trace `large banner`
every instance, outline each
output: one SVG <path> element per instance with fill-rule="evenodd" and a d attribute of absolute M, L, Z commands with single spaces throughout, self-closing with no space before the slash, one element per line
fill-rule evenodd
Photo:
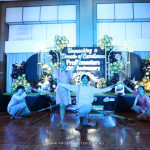
<path fill-rule="evenodd" d="M 83 58 L 80 63 L 77 67 L 75 73 L 74 71 L 73 78 L 74 78 L 76 83 L 74 84 L 80 84 L 81 82 L 81 77 L 83 74 L 87 74 L 92 80 L 96 82 L 98 78 L 105 78 L 105 51 L 102 50 L 98 47 L 87 47 L 89 48 L 81 47 L 67 47 L 62 50 L 62 61 L 65 61 L 67 66 L 67 69 L 65 70 L 70 70 L 78 61 L 80 57 L 80 56 L 83 52 L 84 54 Z"/>

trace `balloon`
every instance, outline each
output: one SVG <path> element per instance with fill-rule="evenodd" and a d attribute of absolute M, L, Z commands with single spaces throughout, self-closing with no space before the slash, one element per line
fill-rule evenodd
<path fill-rule="evenodd" d="M 22 82 L 18 82 L 18 85 L 22 85 Z"/>
<path fill-rule="evenodd" d="M 104 39 L 107 39 L 108 37 L 108 35 L 104 35 Z"/>
<path fill-rule="evenodd" d="M 111 37 L 109 37 L 109 40 L 112 41 L 114 39 Z"/>
<path fill-rule="evenodd" d="M 113 69 L 114 70 L 118 70 L 118 67 L 114 66 Z"/>
<path fill-rule="evenodd" d="M 122 70 L 124 68 L 121 66 L 119 66 L 119 70 Z"/>
<path fill-rule="evenodd" d="M 149 74 L 149 72 L 145 72 L 145 75 L 148 76 Z"/>
<path fill-rule="evenodd" d="M 61 38 L 64 40 L 66 40 L 66 37 L 64 36 Z"/>
<path fill-rule="evenodd" d="M 105 42 L 109 42 L 109 38 L 104 39 L 107 41 Z"/>
<path fill-rule="evenodd" d="M 62 37 L 60 35 L 58 39 L 61 41 L 62 39 Z"/>
<path fill-rule="evenodd" d="M 118 58 L 117 63 L 120 63 L 122 61 L 119 59 Z"/>
<path fill-rule="evenodd" d="M 26 74 L 23 74 L 22 77 L 25 78 L 26 76 Z"/>
<path fill-rule="evenodd" d="M 32 85 L 29 83 L 25 84 L 30 87 Z"/>
<path fill-rule="evenodd" d="M 108 47 L 107 46 L 106 51 L 110 51 L 110 48 Z"/>
<path fill-rule="evenodd" d="M 23 70 L 26 68 L 23 66 L 19 67 Z"/>
<path fill-rule="evenodd" d="M 111 46 L 111 43 L 109 42 L 108 41 L 107 46 Z"/>
<path fill-rule="evenodd" d="M 66 44 L 69 44 L 69 40 L 66 40 Z"/>
<path fill-rule="evenodd" d="M 57 35 L 55 35 L 55 39 L 58 40 L 59 36 Z"/>
<path fill-rule="evenodd" d="M 23 80 L 23 83 L 27 83 L 27 80 Z"/>
<path fill-rule="evenodd" d="M 65 40 L 61 40 L 61 43 L 64 44 L 65 42 Z"/>
<path fill-rule="evenodd" d="M 98 43 L 100 45 L 102 45 L 103 41 L 101 40 L 99 40 Z"/>
<path fill-rule="evenodd" d="M 114 74 L 114 71 L 111 71 L 111 74 Z"/>
<path fill-rule="evenodd" d="M 113 49 L 113 46 L 108 47 L 111 49 L 109 50 Z"/>
<path fill-rule="evenodd" d="M 56 48 L 58 50 L 60 50 L 60 46 L 57 45 Z"/>
<path fill-rule="evenodd" d="M 47 69 L 47 74 L 50 74 L 52 72 L 48 70 Z"/>
<path fill-rule="evenodd" d="M 117 62 L 113 62 L 113 65 L 116 66 L 117 64 Z"/>
<path fill-rule="evenodd" d="M 114 65 L 111 63 L 109 63 L 109 66 L 112 67 Z"/>
<path fill-rule="evenodd" d="M 57 40 L 56 43 L 58 46 L 60 44 L 60 40 Z"/>
<path fill-rule="evenodd" d="M 103 50 L 106 48 L 103 46 L 99 47 Z"/>
<path fill-rule="evenodd" d="M 63 47 L 67 47 L 67 44 L 63 44 Z"/>

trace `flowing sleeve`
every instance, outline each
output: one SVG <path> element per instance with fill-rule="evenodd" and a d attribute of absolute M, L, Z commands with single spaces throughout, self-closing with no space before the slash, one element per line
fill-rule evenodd
<path fill-rule="evenodd" d="M 149 108 L 150 108 L 150 97 L 148 96 L 146 96 L 146 103 Z"/>
<path fill-rule="evenodd" d="M 77 85 L 71 85 L 63 83 L 60 82 L 58 85 L 67 89 L 70 91 L 76 92 L 77 90 Z"/>
<path fill-rule="evenodd" d="M 92 90 L 94 94 L 100 93 L 104 93 L 108 92 L 112 90 L 113 89 L 109 87 L 104 89 L 100 89 L 92 87 Z"/>
<path fill-rule="evenodd" d="M 133 95 L 136 97 L 137 97 L 138 93 L 139 95 L 138 91 L 134 90 L 132 90 Z"/>

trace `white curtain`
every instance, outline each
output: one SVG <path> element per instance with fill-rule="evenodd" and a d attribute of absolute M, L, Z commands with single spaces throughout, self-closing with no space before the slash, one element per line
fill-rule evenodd
<path fill-rule="evenodd" d="M 28 59 L 29 58 L 35 53 L 8 53 L 6 54 L 7 56 L 7 70 L 6 77 L 7 75 L 6 82 L 6 92 L 9 93 L 11 92 L 10 87 L 9 87 L 12 83 L 13 81 L 14 83 L 15 79 L 12 79 L 11 75 L 12 73 L 12 64 L 18 63 L 22 63 L 20 62 L 25 61 L 25 63 Z"/>

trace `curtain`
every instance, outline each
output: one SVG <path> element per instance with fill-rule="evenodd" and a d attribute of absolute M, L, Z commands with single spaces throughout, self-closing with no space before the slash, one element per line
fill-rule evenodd
<path fill-rule="evenodd" d="M 9 86 L 13 83 L 11 82 L 15 82 L 15 79 L 12 79 L 10 75 L 12 74 L 12 64 L 18 63 L 22 63 L 20 62 L 25 61 L 25 63 L 28 59 L 29 58 L 35 53 L 8 53 L 6 54 L 7 56 L 7 70 L 6 77 L 7 75 L 6 80 L 6 92 L 8 93 L 12 92 L 11 91 Z"/>
<path fill-rule="evenodd" d="M 150 57 L 150 51 L 135 51 L 134 53 L 138 55 L 140 57 L 142 58 L 140 59 L 144 59 L 148 58 L 148 54 Z M 132 58 L 131 57 L 131 59 L 132 59 Z"/>

